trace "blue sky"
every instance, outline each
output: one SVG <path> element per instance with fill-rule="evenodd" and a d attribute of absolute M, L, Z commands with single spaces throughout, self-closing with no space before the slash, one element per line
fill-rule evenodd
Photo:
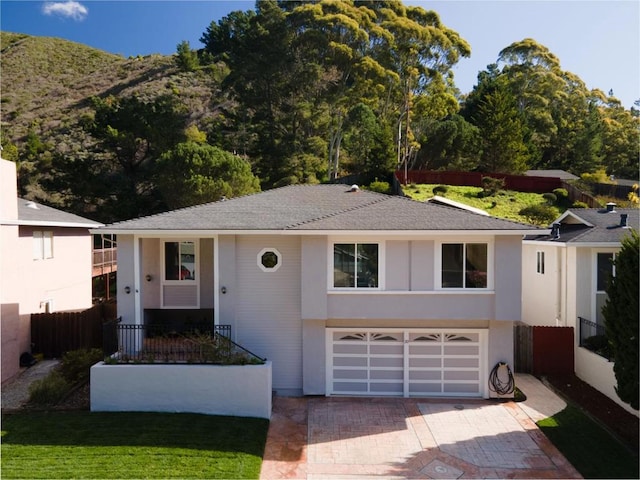
<path fill-rule="evenodd" d="M 418 5 L 438 12 L 444 24 L 456 31 L 471 44 L 472 52 L 471 59 L 463 59 L 454 68 L 456 84 L 464 94 L 475 86 L 478 72 L 497 59 L 499 52 L 511 43 L 530 37 L 549 48 L 560 60 L 563 69 L 578 75 L 591 88 L 599 88 L 607 93 L 611 88 L 626 108 L 630 108 L 635 100 L 640 99 L 640 2 L 636 0 L 593 1 L 583 0 L 526 1 L 522 0 L 451 0 L 447 1 L 405 0 L 406 4 Z M 235 10 L 254 9 L 254 1 L 159 1 L 112 1 L 54 1 L 0 0 L 0 28 L 5 31 L 63 38 L 124 56 L 175 53 L 177 44 L 186 39 L 193 48 L 201 48 L 199 39 L 209 24 Z"/>

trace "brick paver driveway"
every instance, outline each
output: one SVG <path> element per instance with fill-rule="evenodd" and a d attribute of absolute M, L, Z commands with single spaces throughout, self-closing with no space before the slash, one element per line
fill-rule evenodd
<path fill-rule="evenodd" d="M 539 430 L 533 421 L 516 403 L 481 400 L 444 400 L 365 398 L 276 398 L 261 475 L 261 479 L 292 478 L 313 480 L 379 478 L 395 479 L 414 478 L 452 479 L 459 478 L 581 478 L 575 470 Z"/>

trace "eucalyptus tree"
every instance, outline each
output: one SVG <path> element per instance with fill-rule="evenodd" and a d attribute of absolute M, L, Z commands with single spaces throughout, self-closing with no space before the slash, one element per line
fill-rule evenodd
<path fill-rule="evenodd" d="M 395 116 L 397 124 L 397 145 L 398 165 L 407 164 L 419 147 L 417 139 L 421 135 L 414 131 L 413 125 L 416 118 L 427 120 L 431 118 L 443 118 L 448 115 L 455 113 L 458 109 L 453 82 L 452 68 L 459 59 L 470 55 L 470 46 L 459 34 L 443 25 L 437 13 L 415 6 L 404 6 L 400 1 L 382 1 L 374 3 L 379 24 L 391 34 L 380 38 L 380 42 L 374 47 L 381 64 L 397 75 L 389 77 L 390 82 L 388 94 L 390 113 Z"/>
<path fill-rule="evenodd" d="M 349 111 L 361 102 L 373 107 L 378 101 L 378 96 L 383 92 L 386 79 L 395 73 L 384 68 L 372 55 L 371 47 L 378 39 L 389 36 L 388 32 L 375 22 L 376 14 L 371 4 L 345 1 L 322 0 L 318 2 L 302 4 L 292 9 L 289 19 L 293 29 L 296 33 L 296 45 L 304 57 L 317 65 L 326 80 L 322 98 L 327 114 L 328 173 L 330 179 L 336 178 L 340 169 L 341 146 L 345 131 L 345 123 Z"/>

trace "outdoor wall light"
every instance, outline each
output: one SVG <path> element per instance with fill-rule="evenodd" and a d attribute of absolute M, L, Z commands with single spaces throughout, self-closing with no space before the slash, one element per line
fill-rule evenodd
<path fill-rule="evenodd" d="M 227 290 L 228 289 L 224 286 L 222 286 L 220 290 L 222 294 L 226 294 Z"/>
<path fill-rule="evenodd" d="M 131 287 L 127 286 L 124 287 L 124 291 L 126 294 L 130 294 L 131 290 Z"/>
<path fill-rule="evenodd" d="M 146 281 L 149 282 L 152 280 L 152 276 L 149 274 L 148 273 L 145 277 Z"/>

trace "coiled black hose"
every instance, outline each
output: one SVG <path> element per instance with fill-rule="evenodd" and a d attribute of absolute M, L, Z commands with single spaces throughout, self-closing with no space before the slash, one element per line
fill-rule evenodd
<path fill-rule="evenodd" d="M 515 381 L 512 372 L 507 363 L 499 362 L 493 367 L 490 373 L 489 380 L 489 388 L 494 392 L 500 395 L 505 395 L 513 393 L 515 389 Z M 502 381 L 499 374 L 500 368 L 506 368 L 507 374 L 507 381 Z"/>

